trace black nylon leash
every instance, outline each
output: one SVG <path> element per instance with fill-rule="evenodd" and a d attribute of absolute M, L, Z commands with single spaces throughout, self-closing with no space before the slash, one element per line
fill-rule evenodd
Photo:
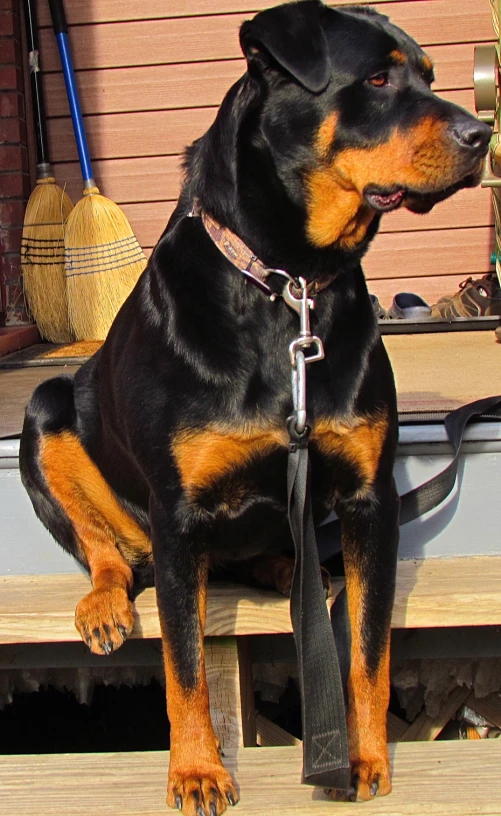
<path fill-rule="evenodd" d="M 400 525 L 406 524 L 438 506 L 451 492 L 456 482 L 461 444 L 467 423 L 475 416 L 490 415 L 497 416 L 501 415 L 501 395 L 481 399 L 463 406 L 449 413 L 444 419 L 444 423 L 447 434 L 454 450 L 454 455 L 452 461 L 444 470 L 421 485 L 401 496 Z"/>
<path fill-rule="evenodd" d="M 309 479 L 310 473 L 308 446 L 309 427 L 299 435 L 296 430 L 296 415 L 288 419 L 289 437 L 288 470 L 287 474 L 289 521 L 295 548 L 295 567 L 291 593 L 291 617 L 298 659 L 303 735 L 303 760 L 302 783 L 331 788 L 348 789 L 351 783 L 343 686 L 332 627 L 326 605 L 312 515 Z"/>

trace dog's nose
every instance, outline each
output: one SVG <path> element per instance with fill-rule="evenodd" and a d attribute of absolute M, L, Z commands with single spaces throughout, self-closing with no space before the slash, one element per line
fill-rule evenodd
<path fill-rule="evenodd" d="M 485 153 L 487 149 L 491 136 L 491 128 L 483 122 L 473 119 L 466 119 L 454 124 L 452 128 L 452 134 L 461 147 L 472 149 L 481 153 Z"/>

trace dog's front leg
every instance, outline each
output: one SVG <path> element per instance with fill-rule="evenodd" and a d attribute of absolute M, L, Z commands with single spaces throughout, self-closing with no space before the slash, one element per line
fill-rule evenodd
<path fill-rule="evenodd" d="M 228 804 L 235 805 L 238 797 L 233 780 L 222 764 L 219 753 L 219 745 L 211 723 L 204 657 L 204 636 L 208 567 L 208 558 L 200 547 L 181 533 L 172 535 L 172 510 L 169 514 L 158 502 L 152 502 L 150 512 L 155 569 L 155 581 L 162 636 L 167 698 L 167 710 L 170 723 L 170 762 L 167 793 L 167 804 L 182 811 L 186 816 L 218 816 L 224 812 Z"/>
<path fill-rule="evenodd" d="M 389 679 L 391 613 L 393 608 L 398 540 L 398 496 L 392 480 L 390 484 L 375 485 L 369 497 L 339 503 L 338 508 L 342 524 L 342 543 L 345 568 L 348 608 L 351 638 L 350 670 L 348 684 L 348 728 L 352 781 L 352 787 L 347 797 L 361 801 L 390 793 L 391 784 L 386 732 L 386 721 L 390 690 Z"/>

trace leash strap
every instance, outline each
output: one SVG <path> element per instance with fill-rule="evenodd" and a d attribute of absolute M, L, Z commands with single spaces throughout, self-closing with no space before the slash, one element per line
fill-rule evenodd
<path fill-rule="evenodd" d="M 291 592 L 291 616 L 297 652 L 301 701 L 303 736 L 303 760 L 302 783 L 346 790 L 350 787 L 350 768 L 343 688 L 333 631 L 326 605 L 312 515 L 309 484 L 308 427 L 301 435 L 296 432 L 296 415 L 287 421 L 290 437 L 287 475 L 289 520 L 296 553 L 294 574 Z"/>
<path fill-rule="evenodd" d="M 454 457 L 450 464 L 441 472 L 426 482 L 401 496 L 400 525 L 406 524 L 438 506 L 451 493 L 456 481 L 460 449 L 466 425 L 473 417 L 488 414 L 499 415 L 501 408 L 501 395 L 475 401 L 451 412 L 444 418 L 444 423 L 448 437 L 454 449 Z"/>

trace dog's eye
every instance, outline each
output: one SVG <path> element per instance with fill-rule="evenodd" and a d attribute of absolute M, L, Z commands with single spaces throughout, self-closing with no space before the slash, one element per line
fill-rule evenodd
<path fill-rule="evenodd" d="M 387 72 L 380 72 L 368 78 L 368 83 L 375 87 L 383 87 L 387 85 L 389 80 L 389 76 Z"/>

